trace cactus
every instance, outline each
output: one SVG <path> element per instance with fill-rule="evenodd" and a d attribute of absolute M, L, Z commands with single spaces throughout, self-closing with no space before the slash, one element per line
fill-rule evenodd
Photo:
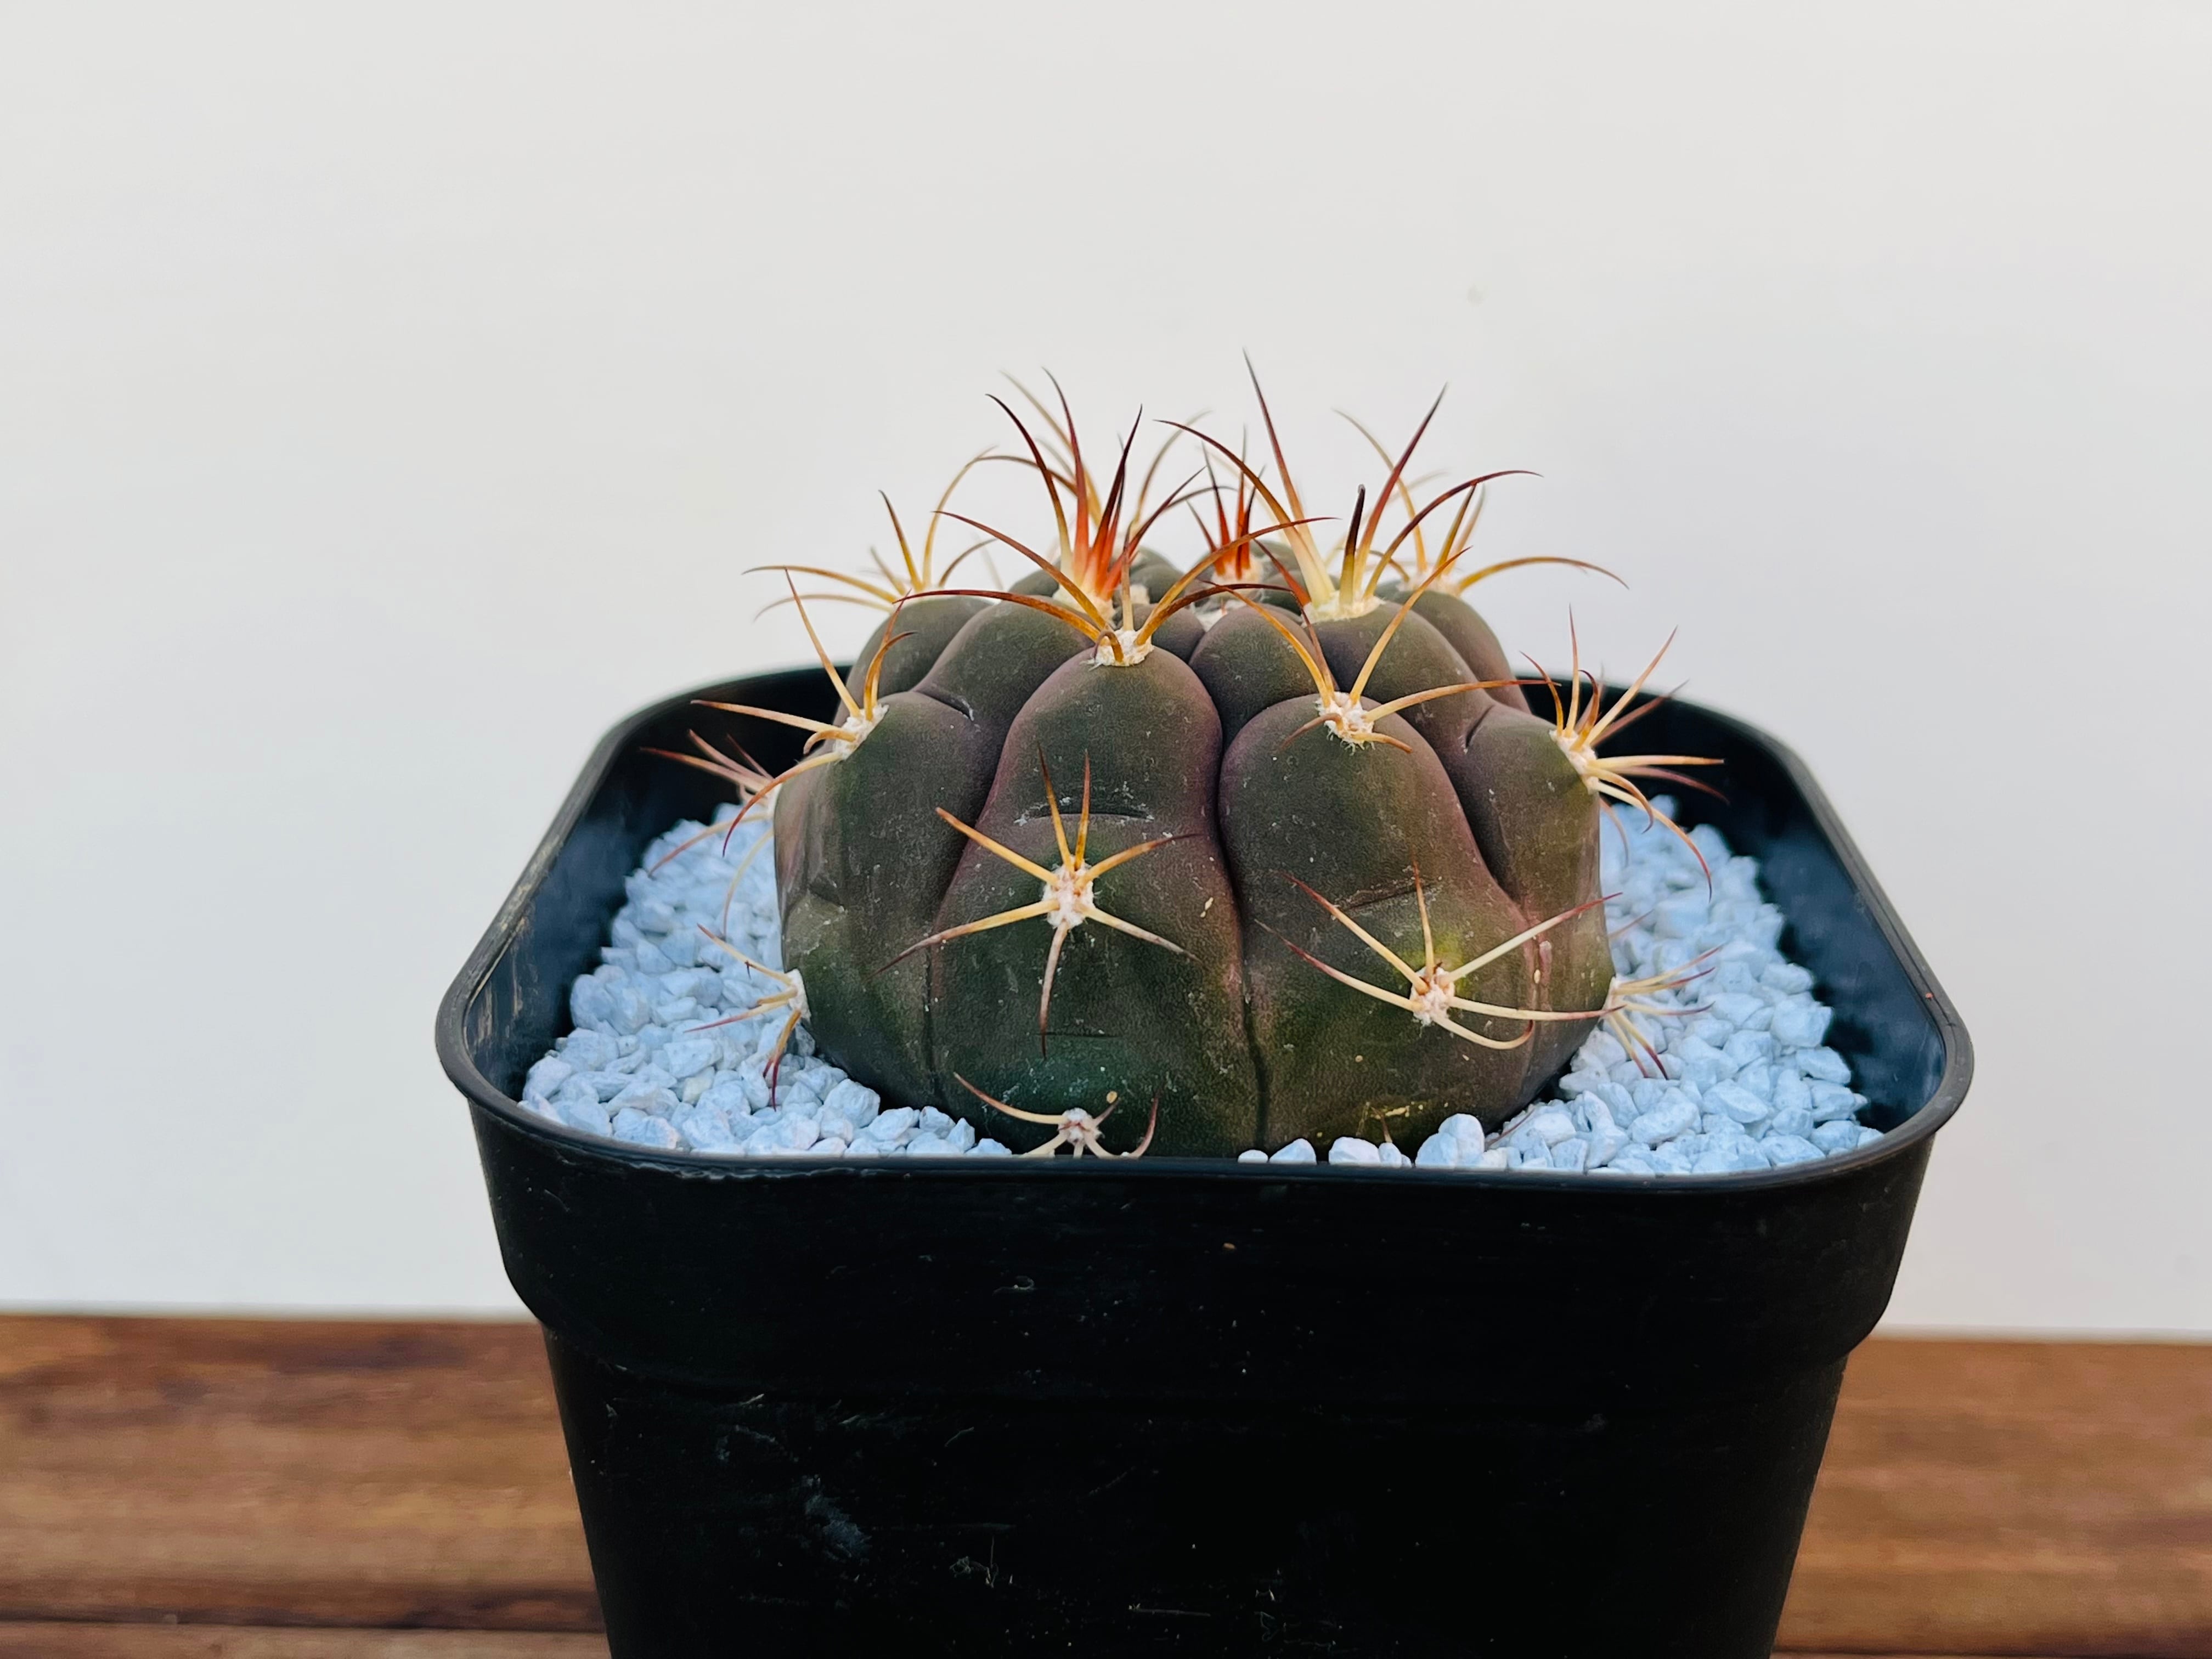
<path fill-rule="evenodd" d="M 836 722 L 716 704 L 808 730 L 803 758 L 775 778 L 704 743 L 685 760 L 738 783 L 749 812 L 772 808 L 786 969 L 771 1012 L 805 1016 L 818 1044 L 852 1075 L 902 1103 L 939 1105 L 1010 1139 L 1054 1130 L 1035 1149 L 1210 1155 L 1369 1133 L 1418 1137 L 1453 1111 L 1496 1124 L 1532 1098 L 1600 1018 L 1623 1030 L 1649 986 L 1615 987 L 1598 884 L 1600 814 L 1618 801 L 1651 810 L 1635 780 L 1709 763 L 1691 756 L 1600 757 L 1597 745 L 1637 719 L 1632 692 L 1601 708 L 1577 659 L 1565 699 L 1548 678 L 1522 680 L 1463 591 L 1495 570 L 1463 568 L 1490 473 L 1417 501 L 1406 471 L 1427 419 L 1327 547 L 1297 489 L 1262 395 L 1273 477 L 1194 427 L 1212 481 L 1152 495 L 1160 462 L 1133 471 L 1128 441 L 1103 477 L 1085 459 L 1072 414 L 1030 398 L 1038 425 L 1001 404 L 1048 499 L 1056 539 L 1048 553 L 940 503 L 918 559 L 893 511 L 903 564 L 862 579 L 812 568 L 851 592 L 789 595 L 843 704 Z M 1033 568 L 1008 587 L 953 587 L 932 563 L 938 524 L 963 523 Z M 834 596 L 889 611 L 848 675 L 839 677 L 815 635 L 805 603 Z M 1179 570 L 1146 543 L 1170 512 L 1211 501 L 1206 556 Z M 1152 1100 L 1146 1123 L 1081 1109 L 1098 1100 Z M 1551 719 L 1530 711 L 1528 685 L 1553 690 Z"/>

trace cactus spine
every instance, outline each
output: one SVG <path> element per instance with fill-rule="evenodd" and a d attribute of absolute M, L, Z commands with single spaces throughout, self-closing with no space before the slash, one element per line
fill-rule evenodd
<path fill-rule="evenodd" d="M 1217 1154 L 1373 1132 L 1417 1138 L 1452 1111 L 1499 1122 L 1541 1088 L 1599 1018 L 1621 1030 L 1651 986 L 1615 987 L 1598 884 L 1600 813 L 1620 802 L 1648 809 L 1638 777 L 1687 783 L 1701 757 L 1601 757 L 1597 746 L 1638 717 L 1632 692 L 1602 708 L 1576 659 L 1566 698 L 1514 674 L 1495 635 L 1462 595 L 1482 577 L 1539 559 L 1466 568 L 1489 473 L 1418 500 L 1406 471 L 1435 408 L 1329 545 L 1302 497 L 1261 396 L 1273 477 L 1194 427 L 1210 483 L 1157 493 L 1160 459 L 1135 473 L 1127 441 L 1103 479 L 1086 461 L 1072 415 L 1030 398 L 1040 428 L 1001 403 L 1048 498 L 1056 543 L 1046 551 L 939 503 L 918 557 L 893 511 L 902 562 L 866 578 L 798 566 L 848 591 L 788 597 L 826 666 L 805 601 L 849 598 L 890 613 L 838 689 L 842 717 L 830 723 L 733 705 L 727 711 L 805 728 L 802 758 L 773 779 L 704 743 L 685 761 L 738 781 L 751 811 L 772 809 L 788 994 L 831 1058 L 889 1098 L 969 1115 L 983 1133 L 1096 1153 Z M 942 521 L 966 524 L 1032 568 L 1010 587 L 953 586 L 933 562 Z M 1170 510 L 1197 497 L 1212 503 L 1206 553 L 1180 570 L 1145 544 Z M 1152 1101 L 1151 1117 L 1090 1115 L 1091 1102 Z M 1552 719 L 1530 711 L 1528 684 L 1552 692 Z"/>

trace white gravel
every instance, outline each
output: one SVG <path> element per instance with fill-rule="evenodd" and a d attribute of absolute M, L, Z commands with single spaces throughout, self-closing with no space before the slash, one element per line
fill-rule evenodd
<path fill-rule="evenodd" d="M 574 982 L 569 1000 L 575 1029 L 531 1068 L 522 1092 L 525 1107 L 568 1127 L 641 1146 L 718 1158 L 1009 1155 L 1006 1146 L 937 1109 L 881 1110 L 878 1096 L 818 1055 L 803 1024 L 782 1060 L 771 1103 L 766 1069 L 782 1020 L 781 1009 L 744 1022 L 724 1023 L 782 988 L 749 969 L 706 939 L 702 926 L 723 933 L 732 945 L 769 969 L 781 969 L 780 929 L 765 811 L 723 836 L 708 836 L 657 872 L 661 859 L 706 827 L 685 821 L 657 840 L 631 876 L 599 968 Z"/>
<path fill-rule="evenodd" d="M 1554 1099 L 1538 1103 L 1488 1138 L 1473 1117 L 1455 1115 L 1409 1156 L 1395 1146 L 1340 1138 L 1328 1149 L 1329 1164 L 1431 1169 L 1571 1171 L 1595 1176 L 1703 1174 L 1767 1169 L 1835 1155 L 1880 1137 L 1860 1125 L 1846 1062 L 1823 1044 L 1830 1012 L 1811 996 L 1812 975 L 1776 950 L 1784 919 L 1759 892 L 1756 860 L 1732 855 L 1716 830 L 1693 831 L 1713 882 L 1677 837 L 1624 813 L 1621 835 L 1606 830 L 1604 878 L 1618 972 L 1626 979 L 1674 969 L 1710 951 L 1706 973 L 1688 988 L 1653 998 L 1685 1012 L 1640 1019 L 1668 1075 L 1652 1075 L 1603 1030 L 1584 1043 Z M 878 1096 L 820 1056 L 802 1024 L 781 1064 L 772 1105 L 765 1068 L 781 1014 L 723 1024 L 780 988 L 708 943 L 701 926 L 722 932 L 726 902 L 729 943 L 769 968 L 781 968 L 779 923 L 765 813 L 724 838 L 710 836 L 656 872 L 654 865 L 705 826 L 686 821 L 658 839 L 631 876 L 599 968 L 574 982 L 569 1003 L 575 1029 L 529 1070 L 522 1104 L 558 1125 L 632 1144 L 713 1158 L 1009 1156 L 1009 1148 L 935 1108 L 881 1109 Z M 1273 1153 L 1273 1163 L 1316 1163 L 1316 1148 L 1301 1139 Z"/>

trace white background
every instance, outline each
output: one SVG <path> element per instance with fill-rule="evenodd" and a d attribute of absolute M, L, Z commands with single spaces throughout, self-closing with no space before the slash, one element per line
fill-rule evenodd
<path fill-rule="evenodd" d="M 996 372 L 1056 368 L 1102 434 L 1135 411 L 1249 418 L 1237 352 L 1248 348 L 1332 499 L 1358 474 L 1337 405 L 1400 433 L 1447 380 L 1436 464 L 1540 469 L 1497 495 L 1486 547 L 1605 560 L 1634 590 L 1545 571 L 1500 580 L 1483 599 L 1511 643 L 1559 653 L 1567 605 L 1616 668 L 1683 625 L 1671 664 L 1697 696 L 1769 726 L 1810 759 L 1978 1037 L 1979 1081 L 1938 1151 L 1893 1316 L 1917 1326 L 2212 1332 L 2202 672 L 2208 605 L 2212 12 L 2160 4 L 1016 6 L 0 6 L 0 1301 L 31 1304 L 507 1309 L 462 1110 L 431 1056 L 430 1013 L 600 730 L 643 700 L 804 649 L 747 565 L 774 557 L 848 562 L 879 536 L 876 487 L 917 507 L 994 426 Z"/>

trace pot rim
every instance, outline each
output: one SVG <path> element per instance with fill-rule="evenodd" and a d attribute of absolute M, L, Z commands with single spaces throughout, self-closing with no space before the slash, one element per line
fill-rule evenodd
<path fill-rule="evenodd" d="M 1974 1054 L 1966 1027 L 1823 791 L 1795 750 L 1747 720 L 1686 699 L 1670 700 L 1770 750 L 1796 788 L 1923 1004 L 1943 1046 L 1944 1067 L 1931 1097 L 1877 1142 L 1850 1152 L 1781 1169 L 1708 1175 L 1597 1176 L 1562 1171 L 1478 1170 L 1241 1162 L 1233 1158 L 983 1159 L 957 1155 L 894 1160 L 722 1159 L 649 1148 L 550 1123 L 496 1088 L 474 1063 L 465 1036 L 468 1007 L 483 987 L 567 842 L 617 761 L 646 727 L 732 683 L 725 679 L 644 705 L 616 724 L 600 738 L 509 893 L 441 1000 L 434 1025 L 436 1050 L 446 1075 L 475 1109 L 574 1159 L 708 1180 L 908 1179 L 931 1182 L 1084 1180 L 1386 1182 L 1461 1186 L 1474 1191 L 1551 1189 L 1638 1200 L 1670 1194 L 1693 1196 L 1809 1186 L 1910 1154 L 1955 1115 L 1972 1082 Z M 770 668 L 740 678 L 760 678 L 787 671 Z"/>

